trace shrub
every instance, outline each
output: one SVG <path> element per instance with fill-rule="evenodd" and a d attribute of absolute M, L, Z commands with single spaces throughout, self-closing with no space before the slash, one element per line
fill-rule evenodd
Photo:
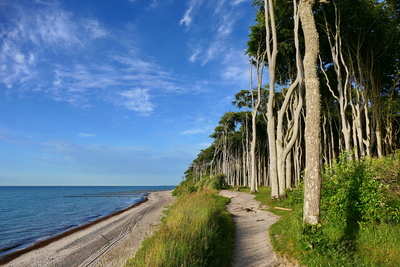
<path fill-rule="evenodd" d="M 221 173 L 217 174 L 212 177 L 209 177 L 201 179 L 197 184 L 198 189 L 201 190 L 205 189 L 206 188 L 211 189 L 220 190 L 223 188 L 228 186 L 225 180 L 225 174 Z"/>
<path fill-rule="evenodd" d="M 185 194 L 191 193 L 196 191 L 197 189 L 197 187 L 193 180 L 194 179 L 187 179 L 183 181 L 179 184 L 179 185 L 175 187 L 172 193 L 173 196 L 179 196 Z"/>
<path fill-rule="evenodd" d="M 332 168 L 326 166 L 323 176 L 323 181 L 321 205 L 323 219 L 333 223 L 339 224 L 375 222 L 383 222 L 398 221 L 398 210 L 387 205 L 386 201 L 386 197 L 384 193 L 385 186 L 379 180 L 375 179 L 368 164 L 362 160 L 361 161 L 347 160 L 344 156 L 334 163 Z"/>
<path fill-rule="evenodd" d="M 399 250 L 400 246 L 400 220 L 399 203 L 396 197 L 400 195 L 397 185 L 400 185 L 398 175 L 400 171 L 400 153 L 387 158 L 377 159 L 367 159 L 359 161 L 350 160 L 342 156 L 330 167 L 326 165 L 322 177 L 321 214 L 321 223 L 313 227 L 304 226 L 302 222 L 302 214 L 303 190 L 302 185 L 288 192 L 288 197 L 280 201 L 279 205 L 289 206 L 295 210 L 291 213 L 271 210 L 282 216 L 281 220 L 270 228 L 271 241 L 278 252 L 299 259 L 302 265 L 311 266 L 399 266 L 400 260 Z"/>
<path fill-rule="evenodd" d="M 220 190 L 223 188 L 228 186 L 225 179 L 226 178 L 225 174 L 221 173 L 217 174 L 211 178 L 211 186 L 213 189 Z"/>

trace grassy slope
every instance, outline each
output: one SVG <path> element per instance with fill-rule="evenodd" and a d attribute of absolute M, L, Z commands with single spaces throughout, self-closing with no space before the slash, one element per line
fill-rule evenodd
<path fill-rule="evenodd" d="M 224 210 L 229 199 L 217 195 L 215 190 L 204 190 L 204 191 L 181 195 L 175 204 L 167 210 L 167 215 L 158 231 L 144 242 L 141 249 L 137 252 L 136 257 L 130 260 L 126 266 L 229 266 L 233 249 L 234 227 L 231 214 Z"/>

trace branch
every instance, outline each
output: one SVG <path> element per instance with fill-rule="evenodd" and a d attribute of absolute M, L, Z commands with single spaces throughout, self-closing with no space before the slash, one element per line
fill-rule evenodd
<path fill-rule="evenodd" d="M 274 209 L 282 210 L 289 211 L 293 211 L 293 209 L 287 208 L 278 207 L 274 207 Z"/>

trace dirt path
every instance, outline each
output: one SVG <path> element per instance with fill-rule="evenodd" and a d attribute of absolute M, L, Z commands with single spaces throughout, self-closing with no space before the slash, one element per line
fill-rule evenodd
<path fill-rule="evenodd" d="M 279 217 L 270 212 L 261 210 L 259 208 L 260 202 L 255 200 L 253 195 L 247 193 L 224 190 L 221 190 L 220 195 L 231 198 L 231 202 L 227 206 L 227 210 L 234 215 L 233 217 L 236 229 L 235 232 L 235 244 L 234 253 L 231 266 L 262 267 L 266 266 L 270 267 L 281 266 L 273 251 L 268 233 L 268 228 L 278 220 Z"/>
<path fill-rule="evenodd" d="M 155 229 L 154 225 L 159 223 L 165 206 L 170 205 L 174 200 L 170 191 L 162 191 L 149 194 L 148 201 L 118 215 L 113 216 L 86 229 L 74 233 L 66 237 L 64 237 L 46 246 L 27 253 L 6 264 L 6 266 L 19 267 L 51 267 L 56 266 L 60 267 L 91 266 L 123 266 L 127 260 L 133 256 L 141 245 L 142 241 L 152 233 Z"/>

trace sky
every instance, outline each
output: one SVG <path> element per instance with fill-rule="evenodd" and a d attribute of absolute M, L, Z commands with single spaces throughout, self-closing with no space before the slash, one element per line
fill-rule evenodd
<path fill-rule="evenodd" d="M 254 11 L 251 0 L 4 0 L 0 0 L 0 185 L 176 185 L 181 182 L 185 171 L 201 150 L 208 147 L 213 141 L 210 136 L 224 113 L 235 109 L 231 103 L 236 92 L 249 88 L 248 58 L 245 54 L 250 25 L 254 24 Z"/>

